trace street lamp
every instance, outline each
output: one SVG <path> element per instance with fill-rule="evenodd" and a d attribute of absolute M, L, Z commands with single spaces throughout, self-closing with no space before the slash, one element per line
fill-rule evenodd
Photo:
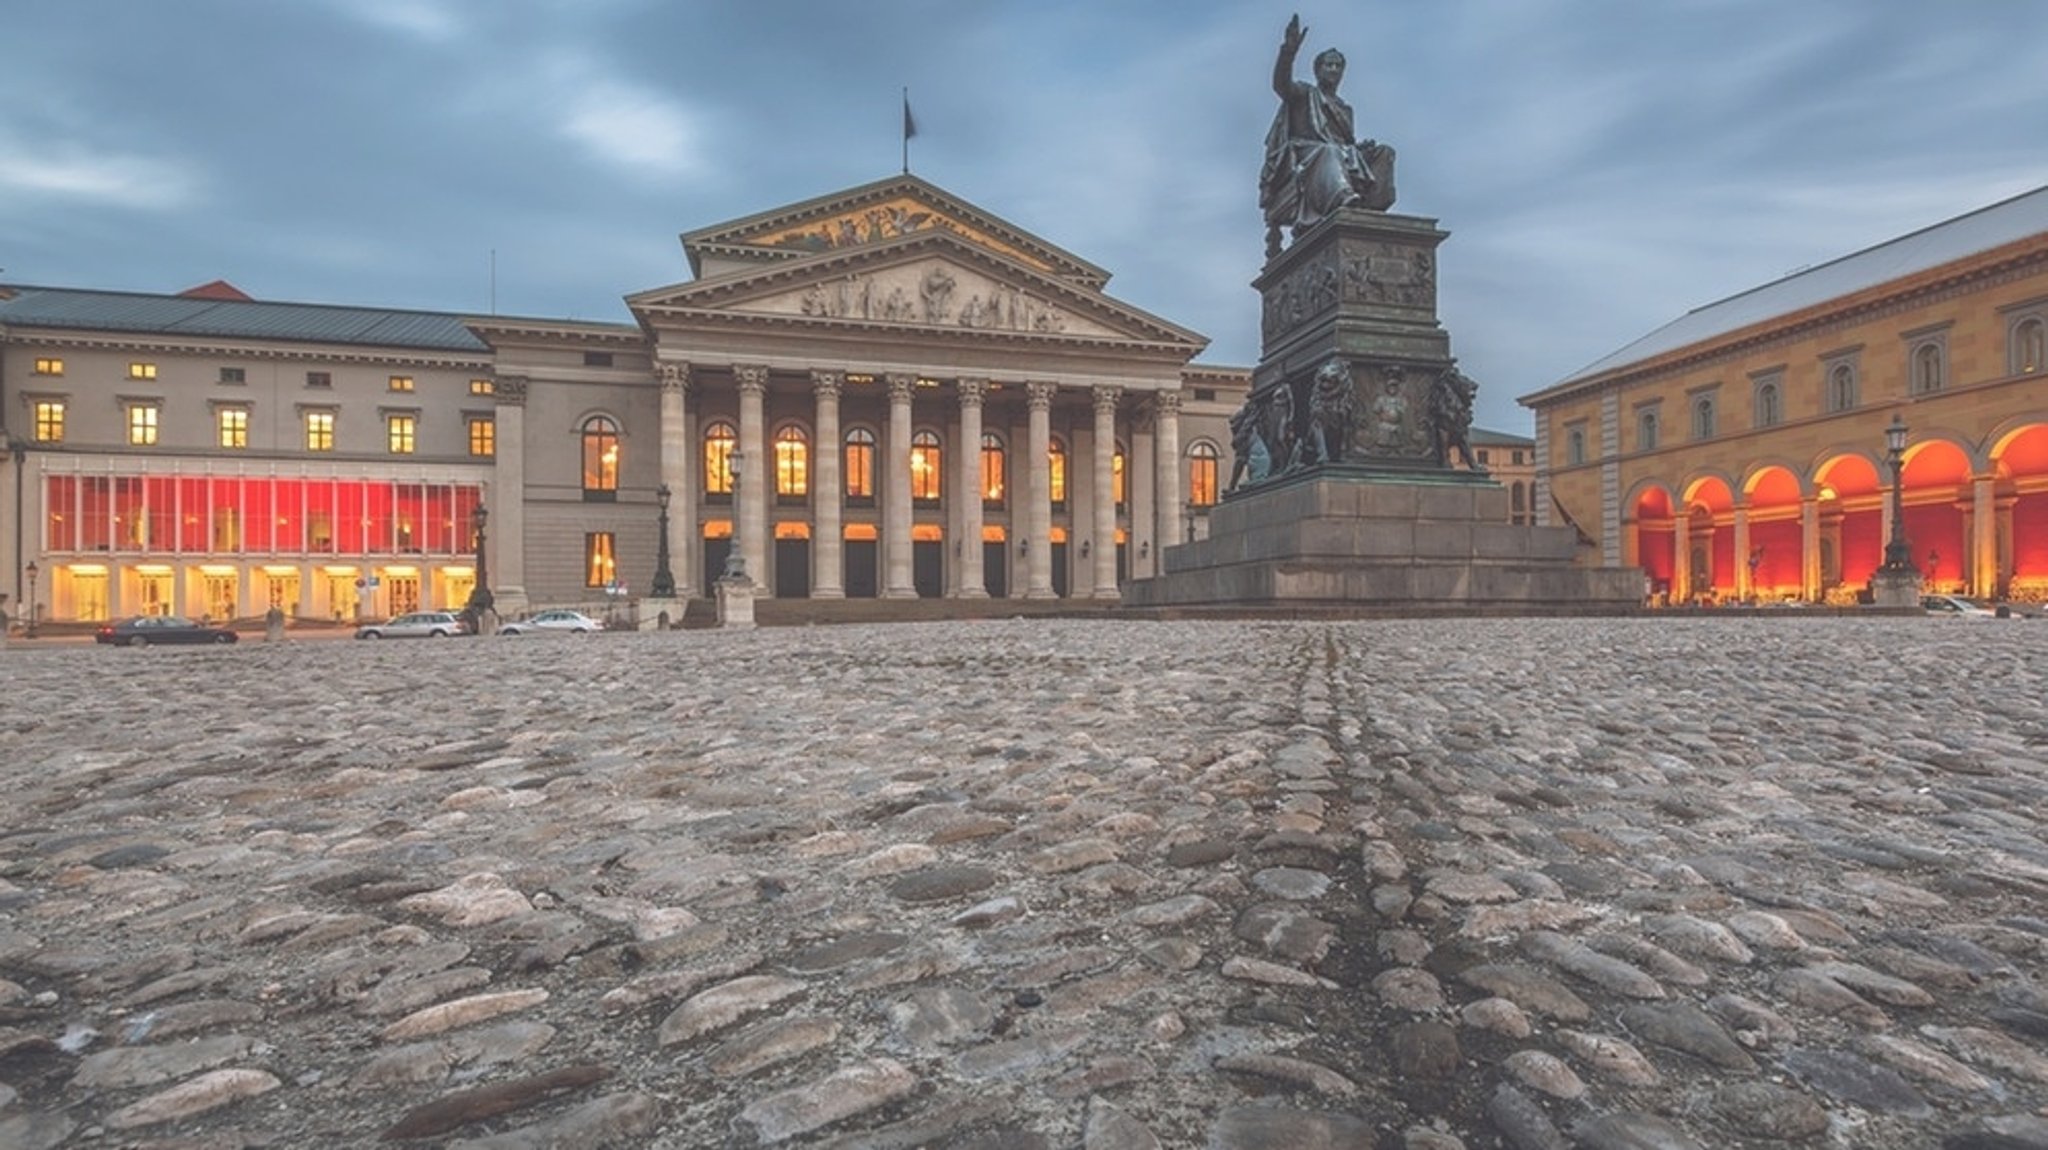
<path fill-rule="evenodd" d="M 481 629 L 483 613 L 494 606 L 494 598 L 489 588 L 486 554 L 486 536 L 487 510 L 480 502 L 473 514 L 475 557 L 475 583 L 465 606 L 465 612 L 471 615 L 477 628 Z"/>
<path fill-rule="evenodd" d="M 734 498 L 732 528 L 729 538 L 729 547 L 722 578 L 738 580 L 748 579 L 741 543 L 741 528 L 742 512 L 745 497 L 741 490 L 741 479 L 743 452 L 734 449 L 727 456 L 727 469 Z"/>
<path fill-rule="evenodd" d="M 27 619 L 24 628 L 24 638 L 37 638 L 38 608 L 36 590 L 39 567 L 32 559 L 24 568 L 28 583 Z"/>
<path fill-rule="evenodd" d="M 1903 573 L 1913 569 L 1910 544 L 1904 530 L 1902 484 L 1903 456 L 1908 436 L 1908 429 L 1901 415 L 1895 414 L 1893 422 L 1886 428 L 1887 459 L 1892 473 L 1891 505 L 1892 509 L 1891 534 L 1884 553 L 1883 569 L 1896 574 Z"/>
<path fill-rule="evenodd" d="M 671 498 L 670 488 L 664 483 L 658 487 L 656 494 L 659 507 L 657 565 L 651 582 L 650 591 L 652 597 L 658 599 L 672 599 L 675 595 L 675 584 L 670 565 L 669 509 Z"/>

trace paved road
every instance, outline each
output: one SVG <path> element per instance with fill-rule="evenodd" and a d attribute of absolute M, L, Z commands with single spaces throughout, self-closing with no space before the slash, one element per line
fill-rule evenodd
<path fill-rule="evenodd" d="M 1170 623 L 1046 620 L 404 643 L 290 643 L 188 651 L 12 646 L 0 665 L 0 1147 L 360 1147 L 379 1142 L 470 1148 L 775 1146 L 1266 1150 L 2048 1148 L 2048 624 L 2007 620 L 1789 618 Z"/>

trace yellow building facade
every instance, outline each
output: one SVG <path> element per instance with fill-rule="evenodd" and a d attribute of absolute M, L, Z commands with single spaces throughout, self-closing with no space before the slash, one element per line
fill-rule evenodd
<path fill-rule="evenodd" d="M 1536 415 L 1536 513 L 1580 528 L 1589 561 L 1640 566 L 1654 602 L 1855 602 L 1863 597 L 1897 527 L 1927 590 L 2024 601 L 2048 600 L 2048 219 L 2048 188 L 2042 188 L 1698 309 L 1522 401 Z M 1885 432 L 1897 420 L 1908 429 L 1896 500 Z"/>

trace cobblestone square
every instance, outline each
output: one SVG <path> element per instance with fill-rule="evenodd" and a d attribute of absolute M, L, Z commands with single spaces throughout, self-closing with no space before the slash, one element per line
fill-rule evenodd
<path fill-rule="evenodd" d="M 309 1149 L 393 1143 L 469 1148 L 775 1146 L 1266 1150 L 2048 1148 L 2048 624 L 2031 621 L 1815 617 L 1257 622 L 999 621 L 384 643 L 301 641 L 179 651 L 12 644 L 0 669 L 0 1146 Z"/>

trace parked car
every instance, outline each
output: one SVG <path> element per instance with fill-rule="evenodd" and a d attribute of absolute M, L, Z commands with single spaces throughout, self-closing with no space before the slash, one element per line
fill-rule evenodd
<path fill-rule="evenodd" d="M 409 612 L 380 623 L 370 623 L 359 626 L 354 634 L 357 639 L 409 638 L 429 638 L 450 637 L 468 634 L 470 629 L 460 616 L 453 612 Z"/>
<path fill-rule="evenodd" d="M 1994 608 L 1980 601 L 1957 595 L 1924 595 L 1921 600 L 1922 608 L 1930 614 L 1969 617 L 1996 617 L 1997 613 Z"/>
<path fill-rule="evenodd" d="M 574 610 L 564 609 L 552 609 L 538 613 L 530 618 L 501 624 L 498 633 L 508 636 L 555 633 L 588 633 L 605 630 L 603 622 Z"/>
<path fill-rule="evenodd" d="M 162 615 L 133 617 L 100 627 L 95 634 L 95 643 L 137 647 L 177 644 L 228 644 L 237 642 L 239 637 L 234 630 L 179 616 Z"/>

